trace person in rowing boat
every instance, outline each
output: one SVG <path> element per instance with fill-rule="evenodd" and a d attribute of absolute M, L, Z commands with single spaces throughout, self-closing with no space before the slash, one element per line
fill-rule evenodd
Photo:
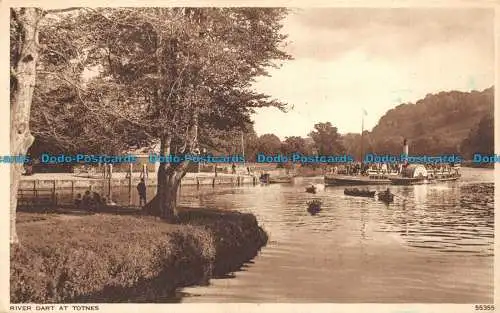
<path fill-rule="evenodd" d="M 306 192 L 311 193 L 316 193 L 316 188 L 314 184 L 311 184 L 311 186 L 306 188 Z"/>
<path fill-rule="evenodd" d="M 382 193 L 387 196 L 391 195 L 390 188 L 388 188 Z"/>

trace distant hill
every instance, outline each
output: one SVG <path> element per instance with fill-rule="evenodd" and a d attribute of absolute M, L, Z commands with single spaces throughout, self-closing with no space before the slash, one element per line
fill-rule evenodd
<path fill-rule="evenodd" d="M 363 149 L 361 147 L 361 135 L 357 133 L 342 134 L 339 142 L 341 150 L 359 160 L 362 150 L 364 154 L 368 153 L 387 154 L 400 154 L 403 150 L 403 139 L 407 137 L 409 144 L 409 153 L 413 155 L 428 155 L 459 154 L 469 161 L 474 153 L 493 154 L 494 148 L 494 86 L 481 91 L 463 92 L 458 91 L 440 92 L 436 94 L 430 94 L 414 103 L 403 103 L 385 113 L 371 132 L 366 130 L 363 134 Z M 267 145 L 257 144 L 257 151 L 277 152 L 288 153 L 282 149 L 287 146 L 274 135 L 269 134 L 258 137 Z M 310 154 L 317 150 L 316 144 L 311 137 L 305 137 L 301 144 L 305 146 L 301 148 Z M 253 151 L 250 147 L 246 147 L 245 151 Z M 267 135 L 272 142 L 264 140 Z M 294 147 L 299 144 L 296 140 Z"/>
<path fill-rule="evenodd" d="M 480 142 L 481 138 L 470 138 L 482 135 L 477 131 L 481 120 L 492 120 L 494 109 L 494 89 L 491 87 L 483 91 L 461 92 L 457 91 L 443 92 L 428 95 L 415 103 L 408 103 L 402 104 L 388 111 L 379 121 L 371 132 L 365 132 L 364 141 L 364 150 L 379 153 L 401 153 L 403 138 L 408 138 L 410 147 L 410 154 L 415 154 L 472 153 L 464 150 L 477 149 L 478 146 L 469 144 L 471 140 Z M 349 153 L 359 155 L 359 134 L 345 134 L 344 139 L 344 145 L 348 147 Z M 485 127 L 489 127 L 485 132 L 492 132 L 488 143 L 482 145 L 481 149 L 493 151 L 493 132 L 492 123 L 482 123 L 487 126 L 481 127 L 484 136 Z M 463 143 L 467 137 L 467 144 Z"/>

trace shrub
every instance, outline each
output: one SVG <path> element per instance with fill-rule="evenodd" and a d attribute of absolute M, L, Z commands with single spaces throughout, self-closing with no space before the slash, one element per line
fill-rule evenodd
<path fill-rule="evenodd" d="M 34 303 L 158 301 L 166 300 L 179 287 L 207 282 L 212 275 L 236 270 L 246 261 L 255 256 L 260 248 L 268 239 L 253 215 L 228 212 L 187 210 L 181 213 L 182 225 L 168 224 L 149 217 L 141 217 L 98 214 L 91 216 L 61 219 L 52 217 L 42 221 L 19 223 L 18 229 L 21 245 L 11 247 L 11 303 Z"/>

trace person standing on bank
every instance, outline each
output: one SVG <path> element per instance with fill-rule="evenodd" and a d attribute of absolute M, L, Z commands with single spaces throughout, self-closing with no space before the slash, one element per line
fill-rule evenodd
<path fill-rule="evenodd" d="M 146 203 L 146 186 L 144 180 L 144 178 L 141 178 L 140 182 L 138 183 L 137 188 L 139 195 L 140 200 L 139 201 L 139 206 L 141 206 L 145 205 Z M 143 203 L 144 200 L 144 204 Z"/>

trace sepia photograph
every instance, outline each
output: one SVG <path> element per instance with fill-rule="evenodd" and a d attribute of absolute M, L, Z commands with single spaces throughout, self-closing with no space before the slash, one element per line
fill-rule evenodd
<path fill-rule="evenodd" d="M 249 6 L 70 6 L 53 8 L 20 4 L 6 8 L 10 21 L 9 53 L 10 59 L 10 107 L 8 152 L 0 156 L 0 165 L 10 173 L 10 211 L 5 213 L 5 229 L 9 228 L 8 269 L 8 303 L 2 306 L 10 312 L 104 311 L 100 304 L 268 303 L 391 304 L 468 304 L 468 312 L 494 312 L 494 247 L 495 163 L 500 162 L 500 155 L 495 153 L 495 39 L 495 6 L 365 7 Z"/>

